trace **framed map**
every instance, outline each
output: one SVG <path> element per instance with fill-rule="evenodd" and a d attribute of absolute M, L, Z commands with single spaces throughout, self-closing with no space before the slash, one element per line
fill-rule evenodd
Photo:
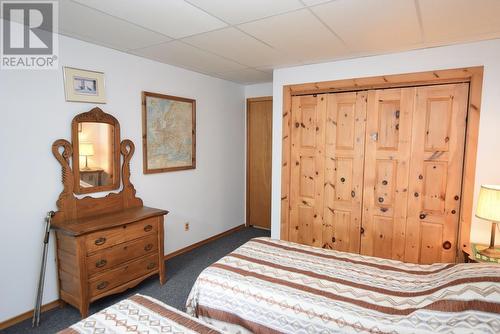
<path fill-rule="evenodd" d="M 194 169 L 196 164 L 195 161 L 196 152 L 195 143 L 196 134 L 195 127 L 196 101 L 192 99 L 178 97 L 146 92 L 142 92 L 143 144 L 143 170 L 144 174 L 156 173 L 189 169 Z"/>

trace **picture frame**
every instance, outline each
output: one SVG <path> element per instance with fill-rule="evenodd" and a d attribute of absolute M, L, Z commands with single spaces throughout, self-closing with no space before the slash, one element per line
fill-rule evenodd
<path fill-rule="evenodd" d="M 71 102 L 80 102 L 104 104 L 106 103 L 106 96 L 105 77 L 103 72 L 100 72 L 69 67 L 64 67 L 63 69 L 65 96 L 66 101 Z"/>
<path fill-rule="evenodd" d="M 142 94 L 142 116 L 143 138 L 143 174 L 149 174 L 194 169 L 196 168 L 196 100 L 182 97 L 161 94 L 143 91 Z"/>

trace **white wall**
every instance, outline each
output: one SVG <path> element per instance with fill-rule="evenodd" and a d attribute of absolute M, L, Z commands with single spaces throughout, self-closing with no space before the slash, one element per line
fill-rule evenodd
<path fill-rule="evenodd" d="M 484 75 L 476 176 L 476 189 L 474 203 L 476 202 L 480 184 L 500 184 L 500 142 L 498 134 L 500 126 L 500 39 L 482 42 L 427 49 L 422 50 L 318 64 L 274 70 L 273 77 L 273 162 L 272 185 L 272 236 L 278 238 L 280 233 L 280 215 L 281 163 L 282 111 L 283 85 L 364 77 L 464 67 L 484 65 Z M 474 217 L 471 234 L 471 241 L 476 242 L 489 243 L 490 225 Z"/>
<path fill-rule="evenodd" d="M 245 98 L 261 97 L 268 96 L 272 96 L 273 94 L 273 85 L 272 81 L 267 83 L 262 83 L 249 85 L 245 86 Z"/>
<path fill-rule="evenodd" d="M 236 84 L 61 36 L 60 41 L 60 65 L 101 71 L 105 72 L 108 104 L 99 106 L 120 120 L 122 138 L 129 138 L 136 144 L 136 151 L 131 163 L 132 180 L 145 205 L 170 210 L 166 220 L 165 252 L 168 253 L 244 223 L 244 125 L 244 87 Z M 33 308 L 42 247 L 43 218 L 48 210 L 56 210 L 55 203 L 62 188 L 60 167 L 51 153 L 51 144 L 58 138 L 70 139 L 70 122 L 76 114 L 90 110 L 95 105 L 89 104 L 65 102 L 62 69 L 35 71 L 0 71 L 0 111 L 2 118 L 0 125 L 0 214 L 2 225 L 0 238 L 0 322 Z M 197 166 L 195 170 L 147 175 L 142 174 L 141 115 L 141 90 L 193 98 L 197 100 Z M 53 238 L 50 245 L 44 303 L 58 299 Z M 191 228 L 188 233 L 183 230 L 183 222 L 190 222 Z"/>

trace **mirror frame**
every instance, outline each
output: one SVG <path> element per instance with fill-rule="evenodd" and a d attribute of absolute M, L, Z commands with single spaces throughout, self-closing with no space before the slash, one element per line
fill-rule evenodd
<path fill-rule="evenodd" d="M 99 108 L 96 107 L 87 112 L 76 115 L 73 119 L 71 124 L 72 132 L 72 143 L 73 155 L 72 160 L 74 180 L 75 185 L 74 190 L 74 194 L 84 194 L 108 191 L 118 189 L 120 186 L 121 175 L 120 170 L 121 163 L 120 154 L 120 126 L 118 120 L 111 115 L 104 112 Z M 78 129 L 78 125 L 83 122 L 102 123 L 108 124 L 113 127 L 114 145 L 112 154 L 114 163 L 113 168 L 113 181 L 111 184 L 86 188 L 80 186 L 79 148 Z"/>

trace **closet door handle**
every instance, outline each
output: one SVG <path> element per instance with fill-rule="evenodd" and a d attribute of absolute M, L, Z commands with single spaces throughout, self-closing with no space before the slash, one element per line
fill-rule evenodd
<path fill-rule="evenodd" d="M 426 218 L 426 214 L 422 213 L 419 215 L 420 220 L 421 219 L 425 219 Z"/>
<path fill-rule="evenodd" d="M 449 241 L 445 241 L 442 246 L 443 248 L 447 250 L 451 248 L 451 242 Z"/>
<path fill-rule="evenodd" d="M 360 230 L 360 234 L 362 234 L 363 235 L 365 231 L 363 227 L 361 227 Z"/>

